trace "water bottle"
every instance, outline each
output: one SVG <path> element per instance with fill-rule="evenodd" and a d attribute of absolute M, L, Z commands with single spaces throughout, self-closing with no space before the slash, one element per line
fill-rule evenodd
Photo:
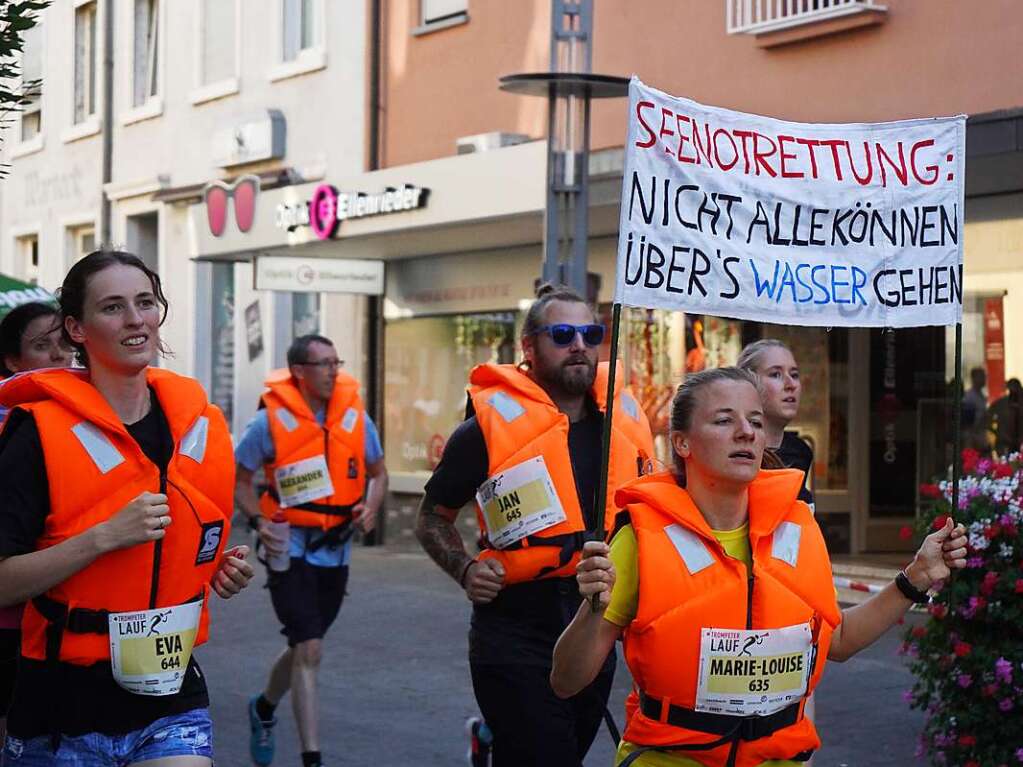
<path fill-rule="evenodd" d="M 283 511 L 278 509 L 270 519 L 268 525 L 270 529 L 270 536 L 281 545 L 282 553 L 278 554 L 267 554 L 267 567 L 271 570 L 277 572 L 286 572 L 290 566 L 290 526 Z"/>

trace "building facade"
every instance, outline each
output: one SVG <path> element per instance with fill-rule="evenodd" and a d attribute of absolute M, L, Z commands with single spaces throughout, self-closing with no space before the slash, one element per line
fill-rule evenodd
<path fill-rule="evenodd" d="M 310 0 L 54 0 L 26 40 L 22 73 L 33 99 L 5 135 L 4 158 L 11 165 L 3 186 L 0 270 L 55 289 L 72 263 L 104 241 L 137 253 L 160 274 L 171 305 L 162 336 L 174 354 L 160 364 L 199 378 L 227 415 L 236 435 L 255 411 L 266 373 L 283 363 L 287 345 L 296 334 L 316 331 L 333 337 L 352 374 L 367 379 L 367 299 L 346 294 L 310 292 L 310 285 L 281 290 L 255 289 L 252 249 L 247 241 L 227 259 L 216 260 L 196 243 L 215 226 L 225 240 L 261 223 L 251 218 L 256 200 L 276 187 L 361 172 L 365 162 L 366 17 L 364 3 Z M 107 14 L 112 13 L 111 67 L 105 67 Z M 103 196 L 110 200 L 109 231 L 104 233 Z"/>
<path fill-rule="evenodd" d="M 467 372 L 477 361 L 518 359 L 517 329 L 541 268 L 547 100 L 512 95 L 497 88 L 501 75 L 549 70 L 550 0 L 499 4 L 470 0 L 383 0 L 380 166 L 414 184 L 435 175 L 430 205 L 455 207 L 464 214 L 444 225 L 423 211 L 409 214 L 401 226 L 418 234 L 395 241 L 393 231 L 377 234 L 387 266 L 384 423 L 393 488 L 410 493 L 399 505 L 407 519 L 447 436 L 461 418 Z M 1006 379 L 1023 374 L 1023 93 L 1019 88 L 1023 67 L 1014 52 L 1023 30 L 1023 14 L 1013 2 L 802 0 L 786 3 L 728 0 L 702 2 L 604 0 L 594 4 L 593 72 L 639 77 L 652 86 L 708 104 L 786 119 L 815 122 L 865 122 L 966 113 L 969 117 L 965 229 L 964 372 L 978 366 L 987 370 L 989 403 L 1003 394 Z M 814 448 L 818 516 L 834 552 L 891 551 L 908 545 L 898 534 L 919 508 L 918 484 L 931 481 L 950 461 L 954 332 L 940 327 L 896 331 L 792 328 L 690 314 L 627 309 L 622 352 L 629 378 L 659 435 L 666 434 L 669 396 L 687 371 L 734 362 L 743 344 L 761 337 L 784 337 L 802 366 L 804 390 L 800 419 L 792 425 Z M 589 270 L 601 277 L 598 301 L 606 314 L 614 281 L 626 100 L 610 99 L 593 103 Z M 478 168 L 495 169 L 483 188 L 476 187 Z"/>
<path fill-rule="evenodd" d="M 549 70 L 551 0 L 129 0 L 55 0 L 26 51 L 25 71 L 43 78 L 42 93 L 14 124 L 4 148 L 11 167 L 0 203 L 0 270 L 54 287 L 72 261 L 98 241 L 104 193 L 111 202 L 111 240 L 137 250 L 161 270 L 173 305 L 165 335 L 179 355 L 165 364 L 199 376 L 239 429 L 252 413 L 265 371 L 281 363 L 288 340 L 300 331 L 322 328 L 363 381 L 383 434 L 392 492 L 388 518 L 392 540 L 411 539 L 411 525 L 424 483 L 464 411 L 467 374 L 477 362 L 518 360 L 518 330 L 540 273 L 546 192 L 547 101 L 499 91 L 501 75 Z M 968 113 L 964 365 L 987 370 L 991 402 L 1023 364 L 1023 64 L 1017 54 L 1023 17 L 1014 1 L 752 0 L 602 0 L 594 3 L 593 72 L 640 77 L 648 84 L 704 103 L 792 120 L 849 123 Z M 770 335 L 790 342 L 804 371 L 804 400 L 796 430 L 815 447 L 817 512 L 835 552 L 887 551 L 906 545 L 897 534 L 919 507 L 918 486 L 948 465 L 952 331 L 789 328 L 693 314 L 628 309 L 621 348 L 626 371 L 666 449 L 667 404 L 685 372 L 733 362 L 744 343 Z M 613 289 L 624 142 L 624 99 L 595 103 L 590 158 L 589 271 L 600 278 L 593 297 L 607 314 Z M 103 33 L 106 8 L 116 8 L 111 119 L 103 105 Z M 110 125 L 112 178 L 102 181 L 104 122 Z"/>

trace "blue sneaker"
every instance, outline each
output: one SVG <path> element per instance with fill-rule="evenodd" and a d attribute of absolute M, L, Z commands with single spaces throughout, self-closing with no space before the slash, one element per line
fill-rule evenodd
<path fill-rule="evenodd" d="M 269 721 L 262 720 L 257 713 L 256 705 L 259 695 L 251 698 L 248 704 L 248 709 L 250 728 L 250 755 L 254 764 L 260 767 L 269 767 L 273 760 L 275 749 L 275 737 L 273 729 L 277 722 L 276 716 Z"/>
<path fill-rule="evenodd" d="M 480 717 L 471 717 L 466 722 L 466 731 L 470 739 L 470 744 L 467 756 L 467 764 L 471 767 L 489 767 L 493 735 L 486 723 Z"/>

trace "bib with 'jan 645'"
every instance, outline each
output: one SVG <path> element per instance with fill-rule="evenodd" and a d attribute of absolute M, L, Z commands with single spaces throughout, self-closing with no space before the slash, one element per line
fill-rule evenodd
<path fill-rule="evenodd" d="M 180 606 L 154 609 L 128 613 L 111 613 L 108 619 L 112 668 L 115 679 L 121 687 L 136 694 L 159 696 L 176 694 L 181 688 L 198 630 L 203 601 L 198 600 Z"/>
<path fill-rule="evenodd" d="M 809 625 L 804 624 L 776 629 L 746 630 L 704 628 L 701 633 L 701 648 L 696 710 L 739 716 L 766 716 L 785 708 L 803 697 L 806 693 L 812 657 L 812 637 Z"/>
<path fill-rule="evenodd" d="M 479 488 L 476 497 L 482 512 L 489 542 L 497 549 L 504 548 L 528 536 L 558 524 L 567 518 L 554 487 L 553 481 L 542 456 L 538 456 L 503 471 L 489 478 Z"/>
<path fill-rule="evenodd" d="M 324 455 L 318 455 L 277 468 L 274 472 L 274 478 L 279 498 L 279 505 L 283 508 L 293 507 L 333 495 L 334 490 Z"/>

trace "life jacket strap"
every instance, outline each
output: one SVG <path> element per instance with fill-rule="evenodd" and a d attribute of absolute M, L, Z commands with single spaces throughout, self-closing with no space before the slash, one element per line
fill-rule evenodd
<path fill-rule="evenodd" d="M 307 551 L 314 552 L 325 546 L 335 547 L 345 544 L 351 538 L 355 531 L 353 520 L 350 519 L 340 525 L 329 529 L 325 534 L 315 541 L 307 545 Z"/>
<path fill-rule="evenodd" d="M 353 505 L 341 505 L 321 504 L 313 502 L 309 502 L 288 507 L 288 509 L 308 511 L 322 514 L 330 516 L 339 516 L 352 518 L 353 514 Z M 269 486 L 266 492 L 273 501 L 279 505 L 281 501 L 275 487 Z"/>
<path fill-rule="evenodd" d="M 640 711 L 648 718 L 687 730 L 705 733 L 711 735 L 725 736 L 729 739 L 738 738 L 744 741 L 751 741 L 770 736 L 775 732 L 798 722 L 800 715 L 800 700 L 768 716 L 738 716 L 698 711 L 668 703 L 666 717 L 664 711 L 665 703 L 660 699 L 652 697 L 639 690 Z"/>

